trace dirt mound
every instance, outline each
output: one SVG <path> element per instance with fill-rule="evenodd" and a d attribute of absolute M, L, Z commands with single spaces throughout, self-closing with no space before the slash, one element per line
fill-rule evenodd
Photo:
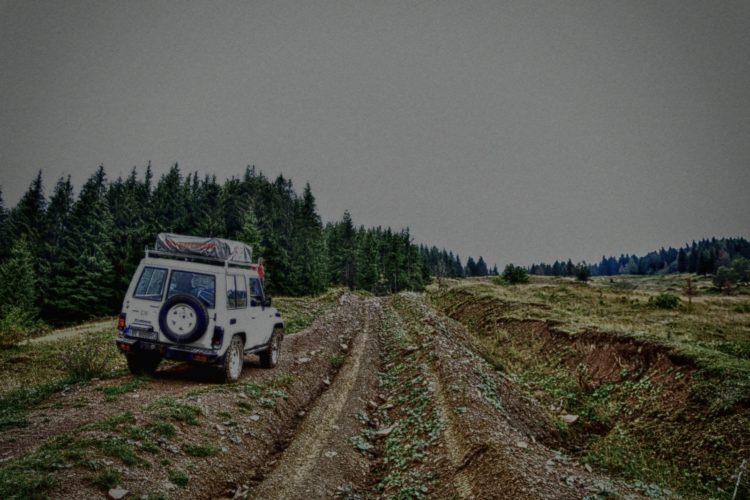
<path fill-rule="evenodd" d="M 747 421 L 749 410 L 735 394 L 709 394 L 712 386 L 719 390 L 718 383 L 710 382 L 720 376 L 709 372 L 671 346 L 648 339 L 595 331 L 569 334 L 552 322 L 514 318 L 512 303 L 477 291 L 458 289 L 454 295 L 444 294 L 435 299 L 445 313 L 470 329 L 473 344 L 497 367 L 519 379 L 529 392 L 558 423 L 563 445 L 568 452 L 630 478 L 655 481 L 684 489 L 686 493 L 700 487 L 703 494 L 725 491 L 731 487 L 732 477 L 750 445 L 750 435 L 739 423 Z"/>
<path fill-rule="evenodd" d="M 419 347 L 415 353 L 430 361 L 429 368 L 434 380 L 435 398 L 445 410 L 447 444 L 450 448 L 450 469 L 443 474 L 453 487 L 465 483 L 468 489 L 458 490 L 457 495 L 463 498 L 578 498 L 598 494 L 626 493 L 637 496 L 629 487 L 588 470 L 575 460 L 549 447 L 560 443 L 554 423 L 536 401 L 526 395 L 512 380 L 498 372 L 471 349 L 466 330 L 463 326 L 441 315 L 416 298 L 406 298 L 396 302 L 397 309 L 405 319 Z"/>

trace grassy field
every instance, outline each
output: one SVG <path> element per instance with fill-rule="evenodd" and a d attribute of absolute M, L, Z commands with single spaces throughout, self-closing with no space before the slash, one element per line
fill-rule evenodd
<path fill-rule="evenodd" d="M 479 351 L 498 369 L 510 375 L 558 419 L 558 425 L 569 451 L 588 463 L 627 478 L 652 483 L 664 491 L 675 490 L 686 496 L 725 496 L 742 458 L 747 458 L 750 447 L 750 296 L 744 289 L 729 297 L 714 292 L 708 279 L 691 276 L 697 291 L 690 306 L 683 292 L 688 276 L 675 275 L 660 277 L 630 277 L 596 278 L 585 284 L 562 278 L 532 277 L 530 284 L 510 286 L 491 280 L 467 280 L 450 282 L 445 288 L 430 287 L 428 295 L 435 306 L 467 326 Z M 657 299 L 667 293 L 678 297 L 676 304 L 665 304 Z M 560 417 L 574 414 L 578 420 L 571 426 Z"/>
<path fill-rule="evenodd" d="M 114 342 L 117 332 L 114 323 L 111 328 L 47 342 L 26 343 L 0 350 L 0 431 L 6 428 L 26 425 L 26 414 L 29 410 L 42 404 L 50 395 L 74 384 L 85 383 L 92 378 L 108 378 L 117 377 L 127 373 L 125 358 L 118 352 Z M 335 305 L 342 291 L 334 289 L 319 297 L 274 297 L 274 306 L 280 310 L 285 321 L 287 334 L 293 334 L 306 328 L 320 315 Z"/>

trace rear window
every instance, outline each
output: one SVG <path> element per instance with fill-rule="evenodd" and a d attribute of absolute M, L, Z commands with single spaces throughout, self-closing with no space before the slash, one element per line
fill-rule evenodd
<path fill-rule="evenodd" d="M 167 274 L 167 270 L 163 268 L 145 267 L 138 282 L 134 295 L 135 298 L 159 301 L 162 297 L 165 280 Z"/>
<path fill-rule="evenodd" d="M 215 303 L 215 277 L 214 275 L 174 270 L 171 275 L 168 290 L 168 297 L 181 293 L 189 294 L 203 301 L 207 307 L 213 308 Z"/>

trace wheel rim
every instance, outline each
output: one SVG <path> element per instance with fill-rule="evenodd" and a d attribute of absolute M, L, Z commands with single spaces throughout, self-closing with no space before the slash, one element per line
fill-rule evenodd
<path fill-rule="evenodd" d="M 242 362 L 242 358 L 239 347 L 237 343 L 233 343 L 231 349 L 229 353 L 229 357 L 228 361 L 230 374 L 233 379 L 238 379 L 241 369 Z"/>
<path fill-rule="evenodd" d="M 185 304 L 177 304 L 168 310 L 167 316 L 167 320 L 172 331 L 179 334 L 186 334 L 193 330 L 197 323 L 197 318 L 193 308 Z"/>
<path fill-rule="evenodd" d="M 279 340 L 277 336 L 274 336 L 274 339 L 271 346 L 271 359 L 273 364 L 277 363 L 279 357 L 279 353 L 280 349 Z"/>

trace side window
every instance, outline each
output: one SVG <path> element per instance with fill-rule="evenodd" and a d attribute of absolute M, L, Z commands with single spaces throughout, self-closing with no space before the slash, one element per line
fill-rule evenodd
<path fill-rule="evenodd" d="M 189 294 L 203 301 L 208 308 L 213 308 L 215 304 L 215 275 L 174 270 L 171 274 L 169 282 L 168 293 L 168 297 L 181 293 Z"/>
<path fill-rule="evenodd" d="M 247 291 L 243 277 L 234 275 L 227 275 L 226 279 L 227 281 L 227 307 L 231 309 L 238 308 L 243 308 L 247 307 Z"/>
<path fill-rule="evenodd" d="M 236 276 L 236 306 L 239 308 L 247 308 L 247 287 L 244 278 L 241 276 Z"/>
<path fill-rule="evenodd" d="M 250 293 L 255 305 L 259 305 L 263 298 L 263 291 L 261 283 L 258 278 L 250 278 Z"/>
<path fill-rule="evenodd" d="M 168 270 L 161 268 L 145 267 L 142 273 L 134 293 L 134 297 L 149 300 L 161 300 L 166 276 Z"/>
<path fill-rule="evenodd" d="M 227 306 L 229 309 L 233 309 L 237 307 L 237 291 L 235 285 L 235 275 L 227 275 L 226 278 L 227 287 L 226 285 L 227 297 Z"/>

